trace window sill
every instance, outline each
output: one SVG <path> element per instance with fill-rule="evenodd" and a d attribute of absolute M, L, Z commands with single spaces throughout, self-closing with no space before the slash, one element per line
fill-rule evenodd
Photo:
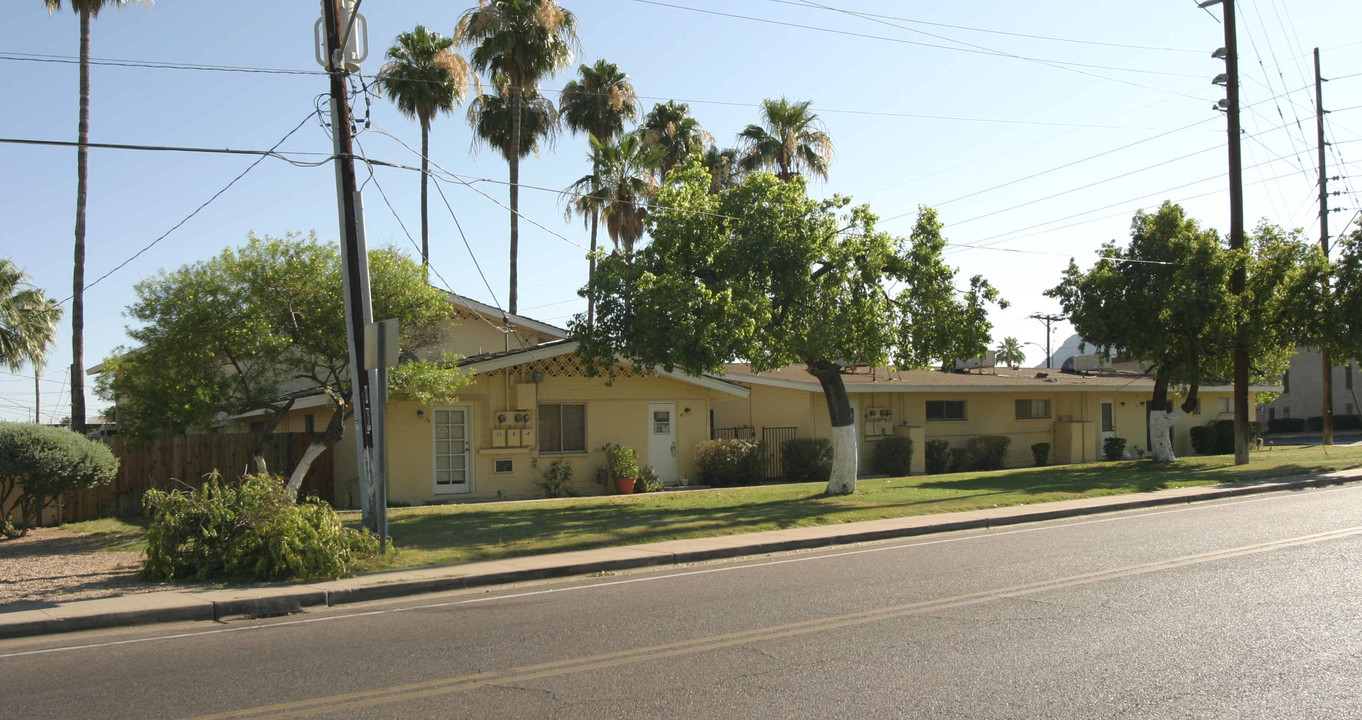
<path fill-rule="evenodd" d="M 533 448 L 527 447 L 484 447 L 477 450 L 478 454 L 483 455 L 510 455 L 529 454 Z"/>

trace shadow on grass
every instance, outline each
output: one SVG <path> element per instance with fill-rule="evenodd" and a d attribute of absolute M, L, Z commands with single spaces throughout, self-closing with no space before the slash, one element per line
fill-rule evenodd
<path fill-rule="evenodd" d="M 917 483 L 918 487 L 945 490 L 971 490 L 1032 495 L 1055 493 L 1086 493 L 1098 491 L 1135 492 L 1153 492 L 1181 483 L 1234 482 L 1264 482 L 1290 476 L 1314 474 L 1335 470 L 1333 465 L 1308 465 L 1300 464 L 1278 465 L 1262 468 L 1234 468 L 1232 456 L 1222 464 L 1137 461 L 1096 465 L 1074 465 L 1025 473 L 999 472 Z"/>

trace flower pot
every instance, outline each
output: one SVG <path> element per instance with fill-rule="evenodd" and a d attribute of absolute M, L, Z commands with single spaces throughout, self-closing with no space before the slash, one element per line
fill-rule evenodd
<path fill-rule="evenodd" d="M 630 494 L 634 493 L 636 479 L 631 477 L 627 477 L 625 478 L 616 478 L 615 483 L 617 494 Z"/>

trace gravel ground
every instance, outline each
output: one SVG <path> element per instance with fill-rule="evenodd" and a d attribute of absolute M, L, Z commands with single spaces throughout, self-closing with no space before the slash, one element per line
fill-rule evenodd
<path fill-rule="evenodd" d="M 62 528 L 38 528 L 21 538 L 0 541 L 0 612 L 39 608 L 57 603 L 168 589 L 167 584 L 145 583 L 137 578 L 142 554 L 135 552 L 100 551 L 85 535 Z"/>

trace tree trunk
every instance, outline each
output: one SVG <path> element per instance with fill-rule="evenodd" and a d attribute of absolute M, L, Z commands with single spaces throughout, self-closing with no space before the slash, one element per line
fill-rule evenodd
<path fill-rule="evenodd" d="M 858 445 L 855 429 L 855 422 L 839 367 L 825 359 L 806 363 L 806 370 L 818 379 L 823 390 L 828 407 L 833 437 L 833 467 L 826 492 L 830 495 L 847 495 L 855 492 L 858 461 Z"/>
<path fill-rule="evenodd" d="M 1150 449 L 1155 462 L 1175 462 L 1177 459 L 1174 452 L 1169 430 L 1175 420 L 1186 413 L 1180 405 L 1172 411 L 1156 409 L 1150 411 L 1149 416 Z"/>
<path fill-rule="evenodd" d="M 508 312 L 516 314 L 518 305 L 518 216 L 519 162 L 520 161 L 522 89 L 513 87 L 513 111 L 510 150 L 508 154 L 509 176 L 510 230 L 510 255 Z"/>
<path fill-rule="evenodd" d="M 421 243 L 422 263 L 423 267 L 428 266 L 429 251 L 428 238 L 428 213 L 427 196 L 428 190 L 427 186 L 429 174 L 428 124 L 424 119 L 421 123 L 422 140 L 421 151 L 422 158 L 421 171 L 421 192 L 420 197 L 421 219 Z"/>
<path fill-rule="evenodd" d="M 79 12 L 80 20 L 79 75 L 79 109 L 77 163 L 77 183 L 72 304 L 71 309 L 72 334 L 71 393 L 71 430 L 84 434 L 86 427 L 86 413 L 84 389 L 83 348 L 83 306 L 85 247 L 85 221 L 87 190 L 90 86 L 89 71 L 89 44 L 91 12 L 84 8 Z"/>
<path fill-rule="evenodd" d="M 594 306 L 595 296 L 594 289 L 591 285 L 596 268 L 596 259 L 598 224 L 598 212 L 593 208 L 591 220 L 590 247 L 588 285 L 588 304 L 587 323 L 588 331 L 594 327 Z"/>
<path fill-rule="evenodd" d="M 342 407 L 333 405 L 333 415 L 327 427 L 322 433 L 315 436 L 289 478 L 286 488 L 295 498 L 299 492 L 313 461 L 329 447 L 339 441 L 343 436 L 345 414 Z"/>

